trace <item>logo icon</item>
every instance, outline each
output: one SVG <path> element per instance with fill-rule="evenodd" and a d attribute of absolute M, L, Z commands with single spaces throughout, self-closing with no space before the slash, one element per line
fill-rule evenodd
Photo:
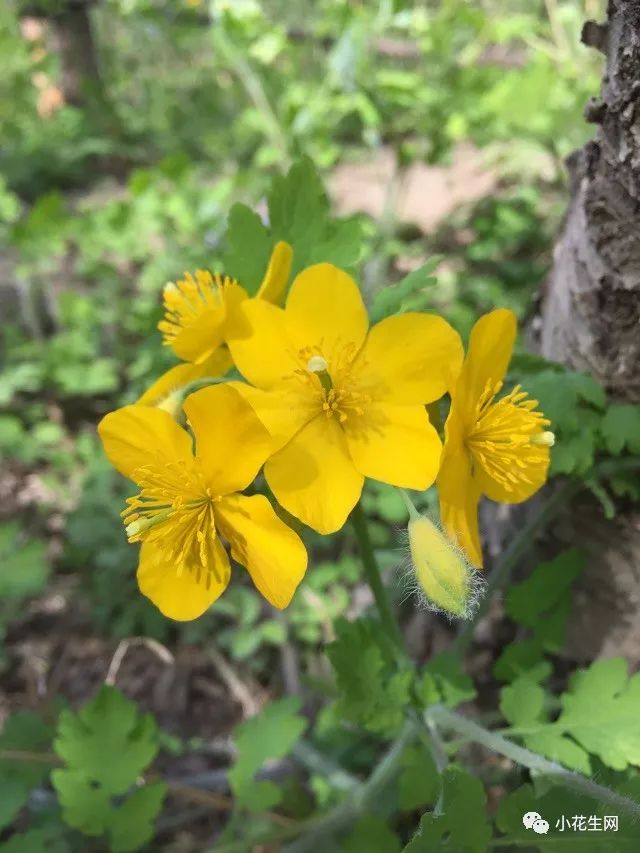
<path fill-rule="evenodd" d="M 546 834 L 549 829 L 549 823 L 545 820 L 542 817 L 539 813 L 532 811 L 524 814 L 522 820 L 523 824 L 526 829 L 531 829 L 538 834 Z"/>

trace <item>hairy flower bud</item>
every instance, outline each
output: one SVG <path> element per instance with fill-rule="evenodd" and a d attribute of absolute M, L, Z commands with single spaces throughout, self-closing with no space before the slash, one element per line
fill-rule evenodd
<path fill-rule="evenodd" d="M 411 558 L 417 587 L 427 604 L 461 618 L 467 618 L 470 614 L 476 595 L 477 586 L 476 573 L 463 552 L 428 517 L 417 515 L 411 518 L 408 525 L 408 530 Z"/>

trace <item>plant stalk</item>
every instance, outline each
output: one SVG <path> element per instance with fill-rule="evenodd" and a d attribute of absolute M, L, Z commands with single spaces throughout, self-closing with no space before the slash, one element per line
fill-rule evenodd
<path fill-rule="evenodd" d="M 404 641 L 400 628 L 394 614 L 390 601 L 383 583 L 369 534 L 367 520 L 359 502 L 351 513 L 351 519 L 367 581 L 373 593 L 382 624 L 389 638 L 402 655 L 406 656 Z"/>
<path fill-rule="evenodd" d="M 562 785 L 580 792 L 601 803 L 605 803 L 635 817 L 640 819 L 640 803 L 618 793 L 587 778 L 510 741 L 501 735 L 486 729 L 461 715 L 442 706 L 432 706 L 424 715 L 425 721 L 455 732 L 468 740 L 479 744 L 494 752 L 504 756 L 517 764 L 556 780 Z"/>

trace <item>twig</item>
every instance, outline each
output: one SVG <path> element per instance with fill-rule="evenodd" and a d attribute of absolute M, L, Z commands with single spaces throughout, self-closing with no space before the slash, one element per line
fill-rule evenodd
<path fill-rule="evenodd" d="M 222 655 L 214 648 L 209 648 L 207 653 L 219 674 L 229 689 L 232 695 L 242 707 L 244 718 L 255 716 L 260 710 L 261 706 L 246 686 L 237 675 Z"/>
<path fill-rule="evenodd" d="M 167 665 L 173 665 L 175 659 L 171 652 L 159 642 L 151 638 L 145 637 L 133 637 L 122 640 L 118 645 L 110 663 L 104 683 L 110 686 L 114 686 L 121 666 L 125 656 L 130 648 L 136 646 L 143 646 L 147 648 L 158 657 L 161 661 Z"/>

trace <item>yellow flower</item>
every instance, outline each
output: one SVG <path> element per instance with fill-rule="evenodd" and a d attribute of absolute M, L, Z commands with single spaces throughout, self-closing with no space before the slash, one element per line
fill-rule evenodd
<path fill-rule="evenodd" d="M 462 347 L 459 337 L 443 319 L 433 315 L 411 313 L 387 318 L 369 330 L 366 310 L 357 285 L 346 273 L 329 264 L 317 264 L 300 273 L 291 287 L 285 310 L 258 300 L 245 301 L 240 312 L 245 327 L 228 342 L 235 364 L 251 385 L 234 384 L 250 402 L 274 438 L 275 453 L 265 464 L 265 476 L 277 500 L 292 514 L 319 532 L 329 533 L 339 529 L 360 497 L 365 476 L 407 488 L 424 489 L 436 479 L 442 444 L 426 413 L 425 405 L 446 392 L 448 372 L 458 373 L 462 359 Z"/>
<path fill-rule="evenodd" d="M 478 529 L 477 508 L 480 495 L 484 494 L 496 502 L 517 503 L 526 500 L 543 485 L 547 477 L 553 434 L 545 429 L 550 424 L 537 409 L 538 404 L 517 386 L 507 395 L 496 400 L 509 364 L 516 334 L 516 318 L 510 310 L 499 309 L 482 316 L 472 328 L 468 351 L 459 376 L 451 392 L 451 407 L 445 427 L 445 443 L 441 468 L 437 481 L 443 525 L 465 550 L 475 566 L 482 567 L 482 555 Z"/>
<path fill-rule="evenodd" d="M 270 437 L 246 401 L 228 385 L 211 386 L 190 395 L 183 406 L 195 437 L 195 454 L 191 437 L 165 410 L 134 404 L 105 415 L 98 428 L 107 455 L 116 468 L 140 487 L 140 493 L 129 500 L 123 515 L 129 542 L 142 541 L 137 577 L 140 589 L 166 616 L 178 620 L 196 619 L 218 598 L 230 581 L 230 563 L 222 540 L 229 543 L 232 557 L 247 568 L 258 590 L 274 607 L 285 608 L 306 571 L 307 553 L 299 537 L 277 517 L 267 498 L 261 495 L 245 496 L 237 494 L 252 482 L 271 449 Z"/>
<path fill-rule="evenodd" d="M 157 326 L 163 334 L 163 344 L 171 347 L 177 356 L 185 362 L 172 368 L 164 374 L 139 398 L 138 403 L 146 405 L 161 405 L 171 393 L 200 378 L 224 375 L 232 366 L 232 359 L 224 343 L 235 327 L 238 306 L 249 298 L 245 289 L 230 277 L 199 270 L 193 275 L 186 273 L 184 279 L 166 284 L 163 296 L 165 317 Z M 289 277 L 293 253 L 290 244 L 280 240 L 274 247 L 264 278 L 255 298 L 276 303 L 282 296 Z"/>

